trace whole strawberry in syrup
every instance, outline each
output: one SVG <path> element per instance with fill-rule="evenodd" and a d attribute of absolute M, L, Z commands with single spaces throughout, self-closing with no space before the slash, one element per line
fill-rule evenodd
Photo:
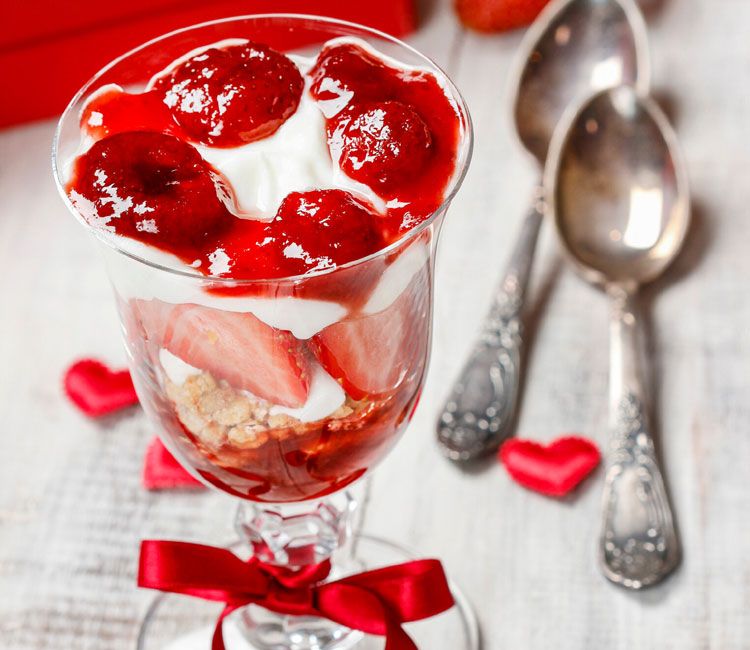
<path fill-rule="evenodd" d="M 191 139 L 206 145 L 220 147 L 235 147 L 267 137 L 275 132 L 297 109 L 305 82 L 296 65 L 286 56 L 264 45 L 248 42 L 243 44 L 205 50 L 182 63 L 154 82 L 154 89 L 162 94 L 164 103 L 170 108 L 174 119 Z"/>
<path fill-rule="evenodd" d="M 358 46 L 350 43 L 343 43 L 323 49 L 315 65 L 308 74 L 312 80 L 310 94 L 318 101 L 325 116 L 330 119 L 353 101 L 361 102 L 387 98 L 393 85 L 391 70 L 384 66 L 382 61 L 369 52 Z"/>
<path fill-rule="evenodd" d="M 290 193 L 282 203 L 274 220 L 266 226 L 263 240 L 260 245 L 260 251 L 272 250 L 274 254 L 265 258 L 273 260 L 272 276 L 291 276 L 332 268 L 366 256 L 379 250 L 385 244 L 377 227 L 377 216 L 365 205 L 343 190 L 310 190 L 312 191 Z"/>
<path fill-rule="evenodd" d="M 376 190 L 391 190 L 395 187 L 409 182 L 422 170 L 429 158 L 432 141 L 430 130 L 418 113 L 410 106 L 395 100 L 354 106 L 342 115 L 330 138 L 332 153 L 338 150 L 340 167 L 350 177 L 372 187 Z"/>
<path fill-rule="evenodd" d="M 440 204 L 455 166 L 460 130 L 455 109 L 435 75 L 416 67 L 396 67 L 386 58 L 374 54 L 368 47 L 343 39 L 328 44 L 322 49 L 315 64 L 308 74 L 311 80 L 310 93 L 325 116 L 329 147 L 332 158 L 347 176 L 367 186 L 387 202 L 385 235 L 388 240 L 400 236 L 430 215 Z"/>
<path fill-rule="evenodd" d="M 171 252 L 190 254 L 192 249 L 199 251 L 207 237 L 212 237 L 232 223 L 235 219 L 228 212 L 220 196 L 222 190 L 219 178 L 193 147 L 176 137 L 160 133 L 143 131 L 118 133 L 95 142 L 88 151 L 77 159 L 70 195 L 81 211 L 92 223 Z"/>

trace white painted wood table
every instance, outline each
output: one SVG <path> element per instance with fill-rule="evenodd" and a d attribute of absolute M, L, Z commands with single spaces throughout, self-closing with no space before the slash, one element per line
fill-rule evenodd
<path fill-rule="evenodd" d="M 513 485 L 499 465 L 468 476 L 441 458 L 432 437 L 436 412 L 471 343 L 529 197 L 535 170 L 514 144 L 506 104 L 506 76 L 521 35 L 481 36 L 462 31 L 445 2 L 428 8 L 421 29 L 409 40 L 446 67 L 466 96 L 476 125 L 476 152 L 470 173 L 445 226 L 437 269 L 434 348 L 427 388 L 409 433 L 375 474 L 365 527 L 440 557 L 476 605 L 487 650 L 578 649 L 738 650 L 750 648 L 750 224 L 750 122 L 750 3 L 745 0 L 675 0 L 659 3 L 650 19 L 655 88 L 672 116 L 686 153 L 695 201 L 695 223 L 684 254 L 662 283 L 645 294 L 651 315 L 661 444 L 684 546 L 684 565 L 666 584 L 643 593 L 625 593 L 601 578 L 594 563 L 602 471 L 570 501 L 550 501 Z M 85 420 L 61 397 L 60 378 L 65 365 L 78 356 L 93 355 L 117 364 L 124 362 L 110 289 L 92 242 L 66 212 L 53 187 L 48 161 L 54 124 L 50 121 L 0 132 L 0 612 L 0 647 L 4 650 L 130 650 L 150 595 L 136 590 L 134 580 L 138 540 L 158 536 L 220 542 L 231 534 L 232 499 L 209 493 L 145 493 L 138 480 L 145 445 L 153 432 L 140 411 L 100 425 Z M 534 280 L 532 348 L 518 434 L 545 440 L 565 432 L 581 432 L 605 444 L 608 329 L 606 298 L 580 281 L 562 261 L 551 230 L 546 228 Z"/>

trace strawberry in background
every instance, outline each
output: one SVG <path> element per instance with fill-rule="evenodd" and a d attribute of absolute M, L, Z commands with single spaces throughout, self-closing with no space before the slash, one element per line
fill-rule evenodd
<path fill-rule="evenodd" d="M 507 31 L 530 24 L 539 14 L 549 0 L 454 0 L 456 11 L 460 19 L 465 26 L 478 31 L 489 32 Z"/>

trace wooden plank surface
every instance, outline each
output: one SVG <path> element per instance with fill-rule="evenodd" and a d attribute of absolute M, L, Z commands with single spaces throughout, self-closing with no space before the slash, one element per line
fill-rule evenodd
<path fill-rule="evenodd" d="M 653 0 L 650 19 L 655 90 L 672 117 L 684 147 L 693 188 L 695 222 L 686 251 L 665 280 L 645 293 L 644 304 L 650 314 L 661 443 L 684 546 L 685 564 L 664 586 L 637 595 L 623 592 L 604 582 L 594 564 L 601 472 L 572 500 L 556 503 L 512 485 L 499 465 L 466 475 L 443 460 L 432 440 L 437 409 L 465 356 L 490 297 L 534 183 L 535 169 L 514 144 L 506 103 L 506 76 L 521 35 L 481 36 L 461 31 L 443 0 L 426 7 L 426 23 L 411 41 L 445 67 L 465 94 L 475 122 L 477 140 L 472 168 L 443 229 L 437 273 L 433 359 L 422 403 L 405 438 L 374 475 L 366 528 L 441 557 L 477 607 L 487 649 L 621 649 L 740 650 L 750 647 L 750 401 L 750 255 L 749 122 L 750 4 L 745 0 Z M 48 159 L 54 124 L 47 122 L 0 132 L 0 428 L 0 647 L 4 650 L 110 650 L 131 648 L 149 597 L 133 587 L 137 540 L 156 535 L 221 543 L 231 534 L 232 500 L 211 493 L 147 494 L 138 484 L 141 459 L 152 430 L 138 410 L 100 425 L 83 420 L 61 397 L 60 376 L 68 361 L 89 354 L 117 364 L 124 362 L 110 289 L 93 244 L 63 208 L 52 183 Z M 533 345 L 518 434 L 544 439 L 575 430 L 605 443 L 608 337 L 606 298 L 580 281 L 561 260 L 552 232 L 546 227 L 535 273 L 531 306 Z"/>

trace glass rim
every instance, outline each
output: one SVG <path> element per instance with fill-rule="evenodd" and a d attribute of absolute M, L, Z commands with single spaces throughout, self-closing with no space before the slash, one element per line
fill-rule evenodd
<path fill-rule="evenodd" d="M 432 224 L 437 216 L 446 210 L 458 191 L 466 175 L 473 150 L 473 125 L 466 101 L 447 73 L 432 59 L 405 42 L 380 30 L 349 21 L 330 17 L 299 13 L 271 13 L 246 14 L 206 21 L 170 31 L 147 41 L 131 49 L 109 62 L 85 82 L 75 94 L 62 113 L 55 130 L 51 155 L 53 174 L 58 191 L 67 207 L 79 222 L 101 242 L 122 255 L 159 271 L 196 280 L 230 286 L 276 283 L 301 282 L 365 264 L 382 256 L 386 256 L 415 238 Z M 143 257 L 120 245 L 115 238 L 87 223 L 73 205 L 62 182 L 59 160 L 59 144 L 63 126 L 90 89 L 105 73 L 135 54 L 162 41 L 179 34 L 210 26 L 253 19 L 287 19 L 320 23 L 349 28 L 381 39 L 406 50 L 433 68 L 432 72 L 441 75 L 457 107 L 462 123 L 455 169 L 447 190 L 439 206 L 422 222 L 385 247 L 367 255 L 334 267 L 296 275 L 267 278 L 234 278 L 202 274 L 192 270 L 175 268 Z"/>

